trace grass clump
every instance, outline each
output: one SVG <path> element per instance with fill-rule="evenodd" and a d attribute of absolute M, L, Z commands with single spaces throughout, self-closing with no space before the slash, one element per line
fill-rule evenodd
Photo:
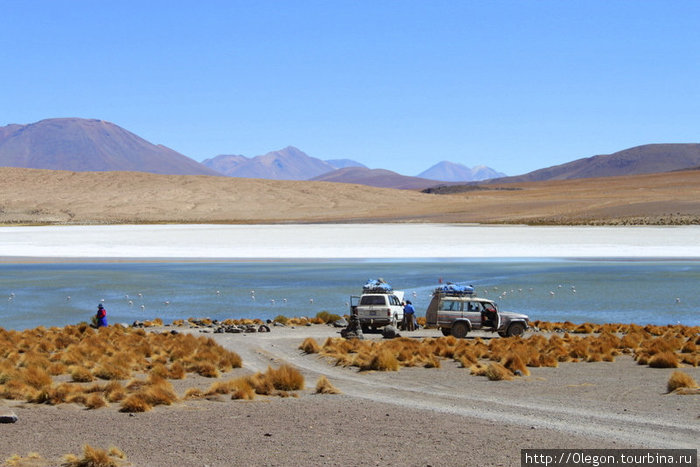
<path fill-rule="evenodd" d="M 697 382 L 691 376 L 686 373 L 679 371 L 674 371 L 671 375 L 667 383 L 667 389 L 669 393 L 673 392 L 681 388 L 697 388 L 698 386 Z"/>
<path fill-rule="evenodd" d="M 303 351 L 307 354 L 316 354 L 320 352 L 321 348 L 314 338 L 308 337 L 302 343 L 298 348 Z"/>
<path fill-rule="evenodd" d="M 122 451 L 115 447 L 111 447 L 107 450 L 94 448 L 86 444 L 83 449 L 83 456 L 79 457 L 73 454 L 69 454 L 64 456 L 65 463 L 63 465 L 70 467 L 118 467 L 126 464 L 126 456 Z"/>
<path fill-rule="evenodd" d="M 318 394 L 339 394 L 341 393 L 339 389 L 332 385 L 325 375 L 321 375 L 318 380 L 316 384 L 315 391 Z"/>

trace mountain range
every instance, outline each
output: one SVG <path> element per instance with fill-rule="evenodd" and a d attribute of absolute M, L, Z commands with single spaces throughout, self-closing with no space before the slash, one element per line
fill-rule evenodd
<path fill-rule="evenodd" d="M 285 180 L 314 180 L 361 184 L 378 187 L 410 189 L 423 189 L 439 185 L 456 185 L 460 183 L 499 183 L 556 180 L 656 173 L 700 167 L 700 144 L 648 144 L 609 154 L 578 159 L 571 162 L 541 169 L 522 175 L 509 177 L 488 167 L 480 166 L 472 168 L 446 161 L 437 164 L 415 177 L 411 177 L 381 169 L 370 169 L 355 161 L 347 159 L 317 159 L 292 146 L 251 158 L 241 155 L 220 155 L 200 163 L 163 145 L 156 145 L 114 124 L 101 120 L 73 118 L 56 118 L 25 125 L 12 124 L 0 128 L 0 166 L 75 171 L 130 171 L 172 175 L 208 175 Z"/>
<path fill-rule="evenodd" d="M 251 158 L 239 155 L 220 155 L 210 159 L 205 159 L 202 164 L 227 176 L 246 178 L 255 178 L 285 180 L 307 180 L 323 174 L 331 172 L 337 169 L 348 167 L 365 167 L 358 162 L 347 159 L 323 160 L 311 157 L 296 147 L 290 146 L 283 149 Z"/>

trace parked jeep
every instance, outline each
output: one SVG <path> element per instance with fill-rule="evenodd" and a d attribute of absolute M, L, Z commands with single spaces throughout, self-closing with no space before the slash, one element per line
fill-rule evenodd
<path fill-rule="evenodd" d="M 361 296 L 350 296 L 350 303 L 351 314 L 357 314 L 364 332 L 388 325 L 396 326 L 403 321 L 403 306 L 402 302 L 404 297 L 404 291 L 395 291 L 385 282 L 381 279 L 376 280 L 369 280 L 363 287 L 363 292 Z"/>
<path fill-rule="evenodd" d="M 528 327 L 529 316 L 511 312 L 499 311 L 495 302 L 488 299 L 475 297 L 470 294 L 451 295 L 436 290 L 426 313 L 426 321 L 428 325 L 439 327 L 445 336 L 452 335 L 458 338 L 464 338 L 468 332 L 475 330 L 485 330 L 498 333 L 502 337 L 522 335 Z"/>

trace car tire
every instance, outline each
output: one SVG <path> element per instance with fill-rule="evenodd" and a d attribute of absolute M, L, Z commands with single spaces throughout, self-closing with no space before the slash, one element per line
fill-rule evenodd
<path fill-rule="evenodd" d="M 504 331 L 499 331 L 498 334 L 501 337 L 508 337 L 508 333 Z"/>
<path fill-rule="evenodd" d="M 443 336 L 450 336 L 452 334 L 452 330 L 449 328 L 443 328 L 445 327 L 441 328 L 441 333 L 442 331 Z"/>
<path fill-rule="evenodd" d="M 515 322 L 517 323 L 512 323 L 508 328 L 508 333 L 507 331 L 508 336 L 512 337 L 513 336 L 522 336 L 525 330 L 525 326 L 521 323 Z"/>
<path fill-rule="evenodd" d="M 459 338 L 465 338 L 468 332 L 468 328 L 466 324 L 464 323 L 458 322 L 460 323 L 455 323 L 452 327 L 451 333 L 454 337 Z"/>

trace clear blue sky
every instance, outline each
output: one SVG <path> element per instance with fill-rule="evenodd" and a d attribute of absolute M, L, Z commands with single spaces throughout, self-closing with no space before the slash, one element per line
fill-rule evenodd
<path fill-rule="evenodd" d="M 445 159 L 471 166 L 484 164 L 511 175 L 642 144 L 664 142 L 700 142 L 700 1 L 539 0 L 535 1 L 455 0 L 341 1 L 186 1 L 4 0 L 0 12 L 0 124 L 29 123 L 56 116 L 106 119 L 156 144 L 163 144 L 199 161 L 220 154 L 242 154 L 250 157 L 292 145 L 319 159 L 352 158 L 372 168 L 386 168 L 412 176 Z"/>

